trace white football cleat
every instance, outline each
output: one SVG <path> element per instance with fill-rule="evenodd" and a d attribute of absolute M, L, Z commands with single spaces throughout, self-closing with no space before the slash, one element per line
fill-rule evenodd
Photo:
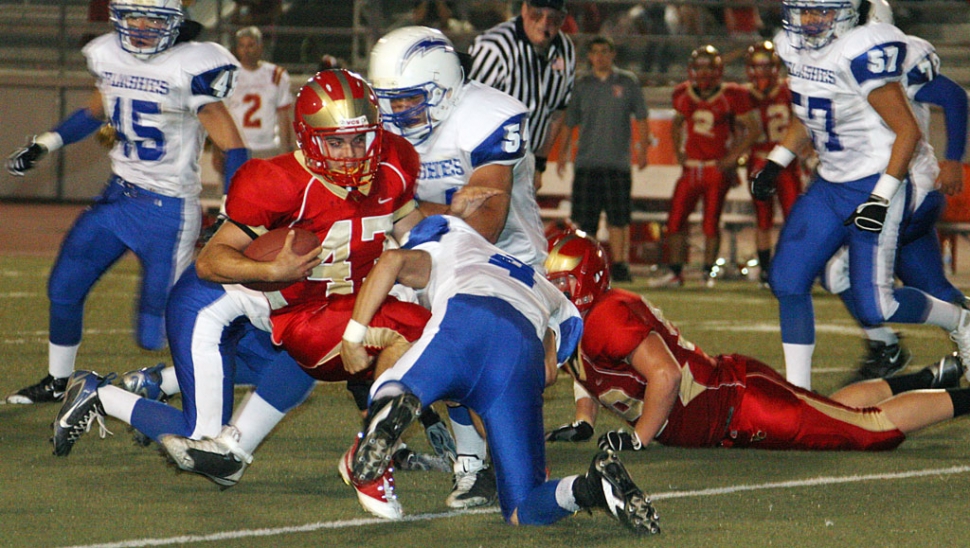
<path fill-rule="evenodd" d="M 388 466 L 381 476 L 370 482 L 358 482 L 353 478 L 351 468 L 354 454 L 358 444 L 359 438 L 354 444 L 341 458 L 338 463 L 338 470 L 344 482 L 354 488 L 359 502 L 365 510 L 381 518 L 392 520 L 401 520 L 404 515 L 403 509 L 394 492 L 393 468 Z"/>

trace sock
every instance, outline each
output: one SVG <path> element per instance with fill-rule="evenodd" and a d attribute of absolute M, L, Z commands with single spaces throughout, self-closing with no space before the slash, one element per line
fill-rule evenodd
<path fill-rule="evenodd" d="M 877 326 L 875 327 L 863 328 L 867 339 L 871 341 L 877 341 L 882 342 L 888 346 L 890 346 L 898 343 L 898 335 L 891 329 L 884 326 Z"/>
<path fill-rule="evenodd" d="M 49 374 L 56 378 L 64 378 L 68 377 L 73 373 L 76 356 L 79 348 L 79 344 L 67 346 L 49 343 Z"/>
<path fill-rule="evenodd" d="M 668 266 L 672 273 L 679 277 L 682 273 L 683 265 L 681 264 L 672 264 Z"/>
<path fill-rule="evenodd" d="M 783 351 L 785 359 L 786 373 L 786 379 L 793 384 L 807 390 L 811 390 L 811 362 L 815 344 L 797 344 L 783 343 Z"/>
<path fill-rule="evenodd" d="M 240 432 L 239 446 L 248 454 L 252 454 L 261 442 L 283 418 L 285 414 L 276 409 L 256 393 L 250 393 L 244 400 L 238 409 L 231 422 Z"/>
<path fill-rule="evenodd" d="M 160 386 L 162 391 L 167 395 L 170 396 L 180 393 L 180 387 L 178 383 L 175 367 L 164 367 L 161 372 L 162 381 Z"/>
<path fill-rule="evenodd" d="M 954 417 L 965 415 L 970 413 L 970 389 L 951 388 L 953 389 L 946 389 L 951 399 L 954 410 Z"/>
<path fill-rule="evenodd" d="M 567 508 L 560 501 L 560 497 L 568 499 L 572 498 L 571 491 L 571 485 L 562 486 L 566 482 L 562 480 L 555 480 L 545 482 L 531 490 L 517 509 L 519 523 L 523 525 L 547 525 L 560 520 L 570 515 L 579 509 L 573 500 L 571 506 L 576 509 Z"/>
<path fill-rule="evenodd" d="M 763 250 L 757 250 L 757 255 L 759 264 L 762 270 L 767 271 L 770 267 L 771 249 L 765 249 Z"/>
<path fill-rule="evenodd" d="M 486 459 L 487 451 L 486 442 L 478 432 L 473 423 L 466 407 L 450 407 L 448 408 L 452 429 L 456 443 L 456 447 L 458 455 L 473 455 L 482 460 Z"/>
<path fill-rule="evenodd" d="M 918 372 L 884 379 L 891 390 L 893 395 L 908 391 L 924 389 L 929 389 L 934 378 L 933 373 L 926 368 Z"/>
<path fill-rule="evenodd" d="M 130 425 L 132 421 L 131 417 L 135 404 L 142 398 L 119 387 L 111 385 L 106 385 L 98 388 L 98 396 L 104 408 L 106 415 L 114 417 Z"/>
<path fill-rule="evenodd" d="M 590 491 L 589 486 L 589 479 L 584 475 L 575 476 L 571 489 L 571 494 L 574 502 L 579 508 L 584 509 L 592 508 L 596 505 L 597 501 L 594 496 Z"/>
<path fill-rule="evenodd" d="M 961 307 L 935 299 L 930 297 L 927 317 L 924 323 L 938 326 L 947 331 L 952 331 L 956 329 L 959 324 L 963 310 Z"/>

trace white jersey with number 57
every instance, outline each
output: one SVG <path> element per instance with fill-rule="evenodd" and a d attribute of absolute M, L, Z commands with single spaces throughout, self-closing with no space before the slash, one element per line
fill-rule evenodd
<path fill-rule="evenodd" d="M 117 132 L 118 140 L 110 154 L 113 172 L 126 181 L 160 194 L 182 198 L 198 196 L 201 191 L 199 159 L 205 134 L 197 115 L 200 108 L 206 104 L 222 100 L 233 92 L 239 62 L 223 47 L 215 43 L 183 42 L 143 61 L 120 48 L 117 33 L 109 33 L 92 41 L 82 50 L 102 96 L 106 116 Z"/>
<path fill-rule="evenodd" d="M 818 172 L 823 179 L 832 182 L 848 182 L 883 172 L 887 166 L 895 135 L 867 101 L 868 93 L 889 83 L 902 80 L 907 53 L 907 37 L 894 26 L 882 23 L 873 23 L 855 28 L 823 48 L 816 50 L 795 50 L 784 31 L 775 38 L 776 49 L 789 71 L 793 111 L 809 130 L 820 161 Z"/>
<path fill-rule="evenodd" d="M 463 86 L 461 99 L 447 118 L 436 127 L 427 140 L 415 146 L 421 160 L 421 171 L 417 182 L 416 195 L 419 200 L 442 204 L 450 203 L 453 194 L 467 184 L 474 170 L 488 164 L 513 165 L 512 197 L 506 224 L 495 245 L 541 271 L 546 255 L 546 243 L 533 186 L 534 162 L 528 153 L 528 111 L 525 105 L 505 93 L 471 80 Z"/>

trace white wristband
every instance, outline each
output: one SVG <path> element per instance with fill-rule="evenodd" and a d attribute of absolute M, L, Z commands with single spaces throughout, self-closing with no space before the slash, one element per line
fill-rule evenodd
<path fill-rule="evenodd" d="M 46 148 L 49 153 L 59 149 L 63 146 L 63 140 L 60 134 L 56 132 L 45 132 L 35 137 L 34 142 Z"/>
<path fill-rule="evenodd" d="M 901 184 L 900 180 L 888 174 L 883 173 L 879 178 L 871 193 L 871 194 L 879 197 L 889 202 L 896 192 Z"/>
<path fill-rule="evenodd" d="M 350 318 L 342 338 L 348 342 L 360 344 L 364 339 L 368 327 Z"/>
<path fill-rule="evenodd" d="M 776 145 L 771 151 L 767 157 L 767 160 L 771 161 L 780 165 L 783 167 L 787 167 L 796 157 L 794 153 L 788 149 L 780 145 Z"/>

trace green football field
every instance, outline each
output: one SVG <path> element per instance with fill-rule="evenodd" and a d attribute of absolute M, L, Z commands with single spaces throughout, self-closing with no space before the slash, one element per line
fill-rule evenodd
<path fill-rule="evenodd" d="M 100 440 L 96 428 L 81 438 L 68 458 L 53 457 L 48 439 L 58 405 L 0 406 L 0 546 L 364 546 L 685 546 L 969 546 L 970 534 L 965 524 L 970 508 L 970 423 L 965 417 L 915 434 L 897 450 L 885 453 L 821 453 L 715 449 L 687 450 L 651 446 L 645 451 L 620 455 L 634 478 L 652 497 L 661 517 L 661 536 L 635 538 L 603 512 L 580 514 L 543 529 L 506 527 L 495 507 L 477 512 L 450 512 L 443 502 L 450 489 L 450 475 L 432 472 L 398 472 L 397 491 L 408 517 L 400 523 L 374 519 L 358 506 L 353 491 L 341 482 L 335 465 L 359 428 L 359 416 L 343 385 L 319 385 L 306 403 L 288 416 L 259 450 L 239 486 L 223 491 L 202 477 L 177 472 L 155 449 L 135 446 L 125 424 L 109 418 L 107 426 L 115 434 Z M 723 282 L 713 289 L 696 287 L 646 293 L 685 334 L 709 353 L 744 353 L 780 367 L 782 362 L 776 303 L 770 294 L 750 282 Z M 4 396 L 46 374 L 47 336 L 46 280 L 50 258 L 0 256 L 0 391 Z M 137 263 L 127 258 L 101 280 L 89 300 L 78 368 L 120 373 L 170 359 L 165 354 L 138 350 L 131 337 L 132 296 L 137 284 Z M 857 329 L 834 298 L 816 294 L 818 341 L 813 378 L 818 392 L 831 393 L 848 379 L 863 350 Z M 938 328 L 901 327 L 914 358 L 910 370 L 926 365 L 952 350 L 952 344 Z M 547 445 L 547 464 L 552 477 L 584 472 L 596 450 L 594 442 Z M 572 420 L 571 383 L 564 377 L 546 392 L 546 428 Z M 597 427 L 597 435 L 620 424 L 604 413 Z M 412 447 L 428 449 L 419 430 L 407 436 Z M 621 286 L 643 292 L 644 282 Z"/>

